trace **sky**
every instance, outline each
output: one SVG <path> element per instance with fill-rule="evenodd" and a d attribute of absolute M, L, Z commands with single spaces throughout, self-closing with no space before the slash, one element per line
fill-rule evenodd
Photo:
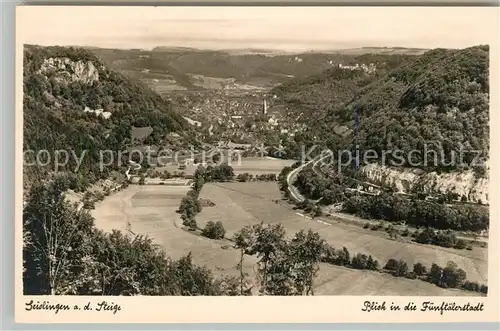
<path fill-rule="evenodd" d="M 252 48 L 295 51 L 356 48 L 375 46 L 379 47 L 458 48 L 491 43 L 491 31 L 498 31 L 498 8 L 490 7 L 300 7 L 128 7 L 24 6 L 18 8 L 18 35 L 25 43 L 43 45 L 73 45 L 115 48 L 137 48 L 150 49 L 157 46 L 189 47 L 207 49 L 241 49 Z"/>

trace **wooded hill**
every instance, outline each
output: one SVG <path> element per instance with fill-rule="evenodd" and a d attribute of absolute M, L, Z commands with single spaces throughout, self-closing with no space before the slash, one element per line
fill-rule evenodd
<path fill-rule="evenodd" d="M 151 127 L 153 131 L 148 143 L 162 145 L 181 145 L 196 144 L 196 136 L 186 121 L 173 109 L 172 105 L 140 82 L 126 77 L 110 69 L 98 58 L 89 51 L 79 48 L 45 47 L 26 45 L 24 51 L 23 91 L 24 123 L 24 150 L 47 150 L 52 154 L 56 150 L 74 151 L 79 157 L 82 150 L 87 150 L 83 163 L 79 171 L 82 178 L 91 182 L 98 177 L 106 177 L 106 171 L 99 172 L 99 150 L 121 151 L 131 143 L 130 131 L 132 127 Z M 51 162 L 46 169 L 31 166 L 28 173 L 35 170 L 52 171 L 54 166 Z M 108 112 L 112 115 L 107 119 L 87 110 Z M 73 170 L 76 165 L 73 156 L 67 166 L 60 170 Z M 180 138 L 169 140 L 169 135 L 172 131 L 178 133 Z"/>
<path fill-rule="evenodd" d="M 437 147 L 427 147 L 438 151 L 443 150 L 445 155 L 449 156 L 451 151 L 459 151 L 461 147 L 465 150 L 479 150 L 487 157 L 489 146 L 489 46 L 476 46 L 459 50 L 435 49 L 418 56 L 407 58 L 394 68 L 380 74 L 372 75 L 366 74 L 361 71 L 349 71 L 342 73 L 337 69 L 313 76 L 306 80 L 294 80 L 276 89 L 280 97 L 278 102 L 286 104 L 291 118 L 301 117 L 309 119 L 308 128 L 304 134 L 298 135 L 290 145 L 324 143 L 333 149 L 346 148 L 353 145 L 353 133 L 343 137 L 333 135 L 333 128 L 343 125 L 352 129 L 354 124 L 354 107 L 357 106 L 359 117 L 359 136 L 357 142 L 362 150 L 375 150 L 380 156 L 382 150 L 402 149 L 406 161 L 410 150 L 422 150 L 425 143 L 435 143 Z M 471 162 L 473 155 L 466 155 L 465 160 Z"/>

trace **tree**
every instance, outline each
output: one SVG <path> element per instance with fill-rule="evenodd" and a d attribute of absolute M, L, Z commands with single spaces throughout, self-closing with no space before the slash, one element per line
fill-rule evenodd
<path fill-rule="evenodd" d="M 208 238 L 213 239 L 223 239 L 225 235 L 226 232 L 221 221 L 214 222 L 212 221 L 208 221 L 204 229 L 202 231 L 202 235 Z"/>
<path fill-rule="evenodd" d="M 273 258 L 277 257 L 280 251 L 282 252 L 286 244 L 285 237 L 285 230 L 281 224 L 271 225 L 265 226 L 261 223 L 252 227 L 255 234 L 255 242 L 252 248 L 251 254 L 257 254 L 258 259 L 258 272 L 260 276 L 262 286 L 260 290 L 265 290 L 266 286 L 269 264 Z"/>
<path fill-rule="evenodd" d="M 461 250 L 466 248 L 467 246 L 467 245 L 466 241 L 462 239 L 458 239 L 456 242 L 455 246 L 453 246 L 457 249 L 461 249 Z"/>
<path fill-rule="evenodd" d="M 433 239 L 435 235 L 435 231 L 434 230 L 430 228 L 427 228 L 425 229 L 419 233 L 415 239 L 416 242 L 424 244 L 428 244 L 432 243 Z"/>
<path fill-rule="evenodd" d="M 342 250 L 338 251 L 338 255 L 337 264 L 341 266 L 349 266 L 351 261 L 350 256 L 350 254 L 347 248 L 343 246 Z"/>
<path fill-rule="evenodd" d="M 368 257 L 367 265 L 367 269 L 372 270 L 378 270 L 379 266 L 379 265 L 378 261 L 374 259 L 370 254 Z"/>
<path fill-rule="evenodd" d="M 204 184 L 204 179 L 200 177 L 201 178 L 196 178 L 194 182 L 193 189 L 195 191 L 199 193 L 201 190 Z"/>
<path fill-rule="evenodd" d="M 431 266 L 430 273 L 429 271 L 428 277 L 428 281 L 436 285 L 441 286 L 442 286 L 442 282 L 443 270 L 441 267 L 434 263 Z"/>
<path fill-rule="evenodd" d="M 246 173 L 241 173 L 243 174 L 238 174 L 237 178 L 236 179 L 240 182 L 248 182 L 250 179 L 250 174 Z"/>
<path fill-rule="evenodd" d="M 193 231 L 197 229 L 198 227 L 196 220 L 192 217 L 188 216 L 187 214 L 183 213 L 181 216 L 181 218 L 183 222 L 182 224 L 187 227 L 191 230 Z"/>
<path fill-rule="evenodd" d="M 190 296 L 205 295 L 225 295 L 220 288 L 218 288 L 217 283 L 209 269 L 205 267 L 196 266 L 192 262 L 192 255 L 190 251 L 188 255 L 172 263 L 167 273 L 167 280 L 174 281 L 178 288 L 178 294 L 171 294 L 174 295 Z"/>
<path fill-rule="evenodd" d="M 244 255 L 251 250 L 254 244 L 255 239 L 254 234 L 252 227 L 246 226 L 239 231 L 234 234 L 232 239 L 234 243 L 234 247 L 240 250 L 240 258 L 237 267 L 240 273 L 240 294 L 244 295 L 248 294 L 248 290 L 246 285 L 248 284 L 245 279 L 246 275 L 243 270 Z"/>
<path fill-rule="evenodd" d="M 88 209 L 94 209 L 95 207 L 95 200 L 92 194 L 92 193 L 87 191 L 84 195 L 82 200 L 83 206 L 83 208 Z"/>
<path fill-rule="evenodd" d="M 384 269 L 391 271 L 396 271 L 398 266 L 398 261 L 394 259 L 389 259 L 385 266 L 384 265 Z"/>
<path fill-rule="evenodd" d="M 464 288 L 466 290 L 478 292 L 480 291 L 480 285 L 476 282 L 465 281 L 462 286 L 462 288 Z"/>
<path fill-rule="evenodd" d="M 409 271 L 408 266 L 406 262 L 402 260 L 398 260 L 396 264 L 396 268 L 393 273 L 394 273 L 395 276 L 399 277 L 403 277 L 407 276 Z"/>
<path fill-rule="evenodd" d="M 351 266 L 356 269 L 367 269 L 368 262 L 368 258 L 365 254 L 357 253 L 352 259 Z"/>
<path fill-rule="evenodd" d="M 422 276 L 426 274 L 427 272 L 426 268 L 423 264 L 419 262 L 419 263 L 414 264 L 413 269 L 413 273 L 418 276 Z"/>
<path fill-rule="evenodd" d="M 89 240 L 93 226 L 93 218 L 84 210 L 77 211 L 64 197 L 64 192 L 67 188 L 61 180 L 56 179 L 54 182 L 38 183 L 33 186 L 29 193 L 26 206 L 23 212 L 23 227 L 26 244 L 23 251 L 23 257 L 26 269 L 23 276 L 24 284 L 24 293 L 32 295 L 45 295 L 64 294 L 68 292 L 67 284 L 76 279 L 83 271 L 83 265 L 77 262 L 86 256 L 93 243 Z"/>
<path fill-rule="evenodd" d="M 442 271 L 442 282 L 443 286 L 447 287 L 456 288 L 461 286 L 466 279 L 466 274 L 464 270 L 458 268 L 456 264 L 456 263 L 450 261 L 447 265 Z"/>
<path fill-rule="evenodd" d="M 292 238 L 289 247 L 294 268 L 294 280 L 296 291 L 299 293 L 307 295 L 311 294 L 314 295 L 313 286 L 313 282 L 319 269 L 319 263 L 323 254 L 326 244 L 324 240 L 320 237 L 318 233 L 308 230 L 306 234 L 305 230 L 301 230 Z"/>
<path fill-rule="evenodd" d="M 184 214 L 189 218 L 194 218 L 196 214 L 200 212 L 202 208 L 197 198 L 198 194 L 196 191 L 189 191 L 187 195 L 181 200 L 181 203 L 178 212 L 182 214 Z"/>

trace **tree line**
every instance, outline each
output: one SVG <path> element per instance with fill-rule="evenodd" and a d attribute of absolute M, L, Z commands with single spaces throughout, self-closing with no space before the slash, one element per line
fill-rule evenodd
<path fill-rule="evenodd" d="M 304 169 L 299 174 L 294 184 L 304 196 L 314 200 L 321 199 L 318 203 L 327 205 L 342 202 L 342 212 L 353 214 L 363 218 L 384 220 L 394 223 L 407 224 L 419 228 L 428 227 L 440 230 L 472 231 L 477 232 L 489 229 L 489 215 L 485 210 L 469 205 L 446 205 L 443 200 L 435 201 L 428 201 L 417 195 L 410 198 L 397 196 L 395 193 L 387 191 L 377 195 L 362 195 L 347 191 L 346 188 L 354 188 L 359 185 L 353 178 L 341 173 L 331 175 L 328 179 L 320 176 L 311 169 Z M 448 194 L 446 199 L 457 198 L 452 194 Z M 283 185 L 287 185 L 285 177 L 281 176 Z"/>
<path fill-rule="evenodd" d="M 241 173 L 236 176 L 236 180 L 240 182 L 262 181 L 275 181 L 278 179 L 276 174 L 272 173 L 266 174 L 257 174 L 254 176 L 253 174 L 245 173 Z"/>
<path fill-rule="evenodd" d="M 366 196 L 354 195 L 345 200 L 341 211 L 351 214 L 370 219 L 380 219 L 395 223 L 403 223 L 417 227 L 429 227 L 442 230 L 472 231 L 476 232 L 488 229 L 489 225 L 489 215 L 484 211 L 474 206 L 464 205 L 448 206 L 430 201 L 424 201 L 416 199 L 407 199 L 396 196 L 392 194 L 382 193 L 383 194 L 373 196 L 367 195 Z"/>

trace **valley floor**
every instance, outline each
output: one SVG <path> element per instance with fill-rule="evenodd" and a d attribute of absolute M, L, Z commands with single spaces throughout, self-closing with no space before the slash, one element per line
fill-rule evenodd
<path fill-rule="evenodd" d="M 409 265 L 417 261 L 429 265 L 434 262 L 444 266 L 448 260 L 455 261 L 459 267 L 466 270 L 468 279 L 486 282 L 487 263 L 485 251 L 483 257 L 476 258 L 460 256 L 450 251 L 425 246 L 401 243 L 374 236 L 358 227 L 349 227 L 345 225 L 330 225 L 318 223 L 300 216 L 288 206 L 275 202 L 281 197 L 276 183 L 253 182 L 245 183 L 206 184 L 201 193 L 200 198 L 209 199 L 217 205 L 210 207 L 206 207 L 196 216 L 200 227 L 210 220 L 223 222 L 227 238 L 244 226 L 263 222 L 282 223 L 291 235 L 301 229 L 311 228 L 316 231 L 334 247 L 346 246 L 352 253 L 367 253 L 377 258 L 382 265 L 390 258 L 405 259 Z M 216 275 L 227 274 L 236 276 L 239 252 L 230 247 L 226 242 L 207 239 L 186 231 L 180 228 L 180 216 L 176 211 L 182 198 L 189 188 L 180 186 L 147 185 L 143 186 L 131 185 L 126 189 L 106 198 L 98 204 L 93 212 L 97 227 L 107 231 L 114 229 L 126 230 L 128 221 L 132 232 L 149 236 L 166 251 L 167 255 L 175 259 L 192 252 L 194 263 L 211 267 Z M 403 278 L 397 278 L 378 272 L 355 270 L 326 264 L 322 264 L 315 285 L 315 295 L 421 295 L 454 296 L 477 295 L 477 293 L 456 290 L 444 289 L 422 281 Z M 246 255 L 244 269 L 254 281 L 255 258 Z"/>

